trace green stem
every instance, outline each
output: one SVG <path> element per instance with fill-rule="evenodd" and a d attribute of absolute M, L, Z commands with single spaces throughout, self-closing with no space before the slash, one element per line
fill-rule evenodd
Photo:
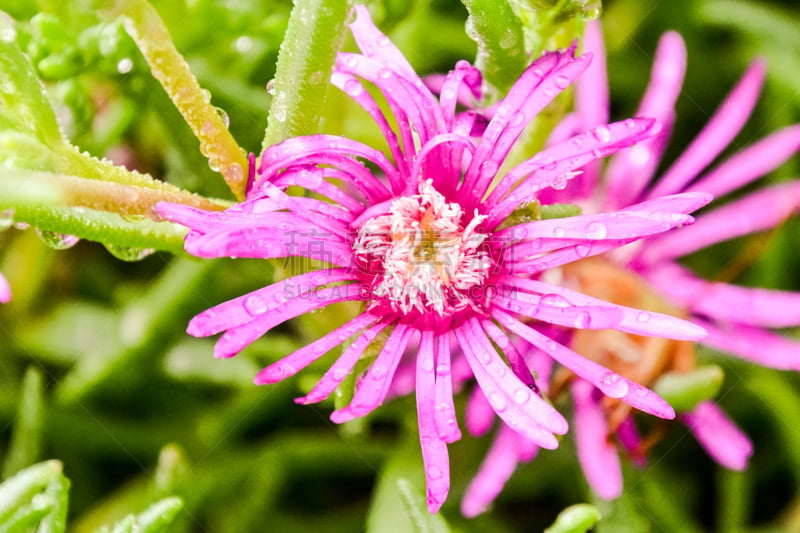
<path fill-rule="evenodd" d="M 347 19 L 352 11 L 352 0 L 295 0 L 285 37 L 280 49 L 274 82 L 274 95 L 268 117 L 268 124 L 262 146 L 265 149 L 290 137 L 317 133 L 331 74 L 336 56 L 343 39 Z"/>
<path fill-rule="evenodd" d="M 200 151 L 207 157 L 212 168 L 218 169 L 237 199 L 243 200 L 249 167 L 246 153 L 236 142 L 228 130 L 227 125 L 218 111 L 210 102 L 210 93 L 202 89 L 185 60 L 176 49 L 168 31 L 156 10 L 145 0 L 117 0 L 108 11 L 112 16 L 122 15 L 125 19 L 125 27 L 136 43 L 151 69 L 152 74 L 161 84 L 200 142 Z"/>

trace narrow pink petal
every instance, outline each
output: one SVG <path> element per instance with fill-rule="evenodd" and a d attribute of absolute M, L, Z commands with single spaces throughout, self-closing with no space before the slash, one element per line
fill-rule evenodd
<path fill-rule="evenodd" d="M 664 400 L 652 391 L 621 376 L 598 364 L 581 356 L 564 346 L 548 338 L 537 331 L 502 311 L 495 309 L 492 314 L 504 326 L 546 352 L 561 365 L 592 384 L 603 392 L 607 396 L 620 399 L 635 408 L 661 418 L 670 419 L 675 417 L 674 409 Z"/>
<path fill-rule="evenodd" d="M 538 387 L 525 360 L 517 348 L 508 337 L 495 323 L 488 319 L 483 319 L 481 322 L 482 327 L 491 338 L 494 343 L 502 350 L 514 373 L 529 389 L 538 394 Z"/>
<path fill-rule="evenodd" d="M 640 196 L 652 178 L 659 164 L 662 153 L 668 142 L 675 116 L 675 104 L 681 92 L 686 68 L 686 47 L 680 35 L 673 31 L 664 33 L 659 41 L 647 89 L 637 112 L 638 116 L 654 117 L 662 126 L 662 132 L 655 138 L 638 143 L 633 147 L 620 152 L 611 159 L 606 175 L 607 191 L 606 207 L 614 209 L 631 204 Z"/>
<path fill-rule="evenodd" d="M 514 167 L 501 180 L 488 197 L 483 209 L 491 214 L 485 227 L 493 227 L 521 204 L 536 199 L 536 193 L 546 187 L 565 188 L 568 181 L 578 174 L 572 172 L 592 161 L 615 152 L 622 148 L 653 135 L 658 127 L 651 119 L 628 119 L 621 122 L 598 126 L 592 130 L 550 147 Z"/>
<path fill-rule="evenodd" d="M 477 322 L 469 321 L 455 331 L 457 337 L 474 373 L 476 379 L 493 409 L 501 419 L 513 429 L 543 447 L 549 449 L 554 449 L 559 444 L 553 433 L 563 434 L 567 429 L 568 425 L 566 421 L 555 409 L 533 393 L 508 369 L 491 344 Z"/>
<path fill-rule="evenodd" d="M 285 279 L 252 292 L 230 300 L 208 309 L 197 315 L 190 321 L 187 331 L 191 336 L 202 337 L 212 335 L 248 322 L 272 309 L 280 306 L 289 300 L 302 296 L 309 297 L 313 291 L 326 284 L 331 283 L 354 280 L 353 274 L 345 269 L 334 268 L 326 270 L 315 271 Z"/>
<path fill-rule="evenodd" d="M 631 243 L 636 239 L 604 241 L 587 241 L 551 252 L 541 257 L 518 260 L 512 256 L 504 258 L 504 264 L 512 274 L 533 274 L 570 263 L 581 259 L 598 255 Z"/>
<path fill-rule="evenodd" d="M 315 192 L 337 203 L 352 213 L 359 213 L 364 210 L 364 205 L 353 197 L 326 180 L 326 178 L 342 178 L 342 172 L 331 168 L 311 168 L 284 172 L 272 182 L 278 187 L 298 186 L 307 190 Z"/>
<path fill-rule="evenodd" d="M 436 337 L 436 348 L 435 413 L 437 431 L 440 439 L 447 443 L 455 442 L 461 438 L 461 432 L 457 423 L 453 395 L 453 383 L 451 365 L 451 358 L 449 337 L 446 333 Z M 433 332 L 423 332 L 423 339 L 426 334 L 433 336 Z"/>
<path fill-rule="evenodd" d="M 731 157 L 691 186 L 691 190 L 708 192 L 717 197 L 744 186 L 776 169 L 800 150 L 800 124 L 788 127 L 757 142 Z"/>
<path fill-rule="evenodd" d="M 368 11 L 364 5 L 358 5 L 354 7 L 356 18 L 349 26 L 359 48 L 364 55 L 381 61 L 387 66 L 422 85 L 421 81 L 413 68 L 399 49 L 394 45 L 390 39 L 375 26 Z"/>
<path fill-rule="evenodd" d="M 647 464 L 647 460 L 642 450 L 642 442 L 632 416 L 627 416 L 620 424 L 616 432 L 616 436 L 629 455 L 632 462 L 637 468 L 644 468 Z"/>
<path fill-rule="evenodd" d="M 0 273 L 0 303 L 8 303 L 11 299 L 11 290 L 9 285 L 5 277 Z"/>
<path fill-rule="evenodd" d="M 695 437 L 713 459 L 722 466 L 734 470 L 744 470 L 753 451 L 753 446 L 748 438 L 725 414 L 717 405 L 710 401 L 700 403 L 693 411 L 681 415 L 681 420 L 691 430 Z"/>
<path fill-rule="evenodd" d="M 455 121 L 455 113 L 456 105 L 459 100 L 460 90 L 463 87 L 471 89 L 472 95 L 477 99 L 480 95 L 480 88 L 482 80 L 482 74 L 479 70 L 466 61 L 461 60 L 456 63 L 455 68 L 447 74 L 441 87 L 439 100 L 445 123 L 448 129 L 452 129 Z"/>
<path fill-rule="evenodd" d="M 582 120 L 582 129 L 588 129 L 606 124 L 609 120 L 609 89 L 606 68 L 606 55 L 601 26 L 598 21 L 587 24 L 584 33 L 584 51 L 591 53 L 593 59 L 590 65 L 577 81 L 575 86 L 576 110 Z M 580 197 L 587 197 L 595 188 L 601 169 L 601 164 L 599 160 L 594 160 L 583 166 L 582 173 L 570 189 L 579 189 L 576 194 Z"/>
<path fill-rule="evenodd" d="M 331 77 L 331 83 L 357 102 L 375 121 L 388 144 L 391 153 L 401 172 L 407 172 L 406 161 L 402 154 L 397 135 L 391 127 L 384 114 L 372 96 L 364 87 L 360 81 L 354 76 L 342 70 L 335 69 Z"/>
<path fill-rule="evenodd" d="M 465 410 L 465 424 L 468 431 L 471 435 L 476 437 L 486 434 L 491 428 L 495 419 L 495 414 L 480 386 L 472 387 Z"/>
<path fill-rule="evenodd" d="M 639 335 L 655 336 L 680 340 L 701 340 L 707 335 L 702 327 L 674 316 L 609 303 L 563 287 L 529 279 L 508 277 L 504 280 L 512 289 L 511 294 L 518 299 L 539 304 L 543 317 L 549 318 L 560 309 L 566 311 L 570 309 L 576 310 L 577 314 L 564 313 L 564 325 L 569 325 L 581 329 L 611 328 Z M 526 292 L 537 293 L 532 298 L 526 297 Z M 601 315 L 605 310 L 610 316 L 604 319 Z M 570 319 L 576 320 L 574 324 L 566 323 Z M 596 316 L 597 322 L 592 324 Z"/>
<path fill-rule="evenodd" d="M 666 295 L 675 303 L 695 313 L 716 319 L 754 326 L 772 328 L 792 327 L 800 325 L 800 293 L 794 292 L 745 287 L 741 287 L 719 282 L 711 282 L 698 278 L 686 269 L 676 265 L 667 265 L 642 273 L 652 285 Z"/>
<path fill-rule="evenodd" d="M 427 331 L 422 334 L 416 368 L 416 397 L 419 433 L 425 473 L 427 492 L 427 505 L 430 513 L 436 513 L 444 502 L 449 491 L 450 482 L 448 452 L 445 441 L 440 437 L 437 425 L 435 386 L 436 375 L 435 370 L 434 341 L 432 332 Z"/>
<path fill-rule="evenodd" d="M 332 287 L 319 290 L 287 300 L 284 304 L 255 317 L 251 321 L 229 329 L 219 338 L 214 349 L 214 356 L 218 358 L 227 358 L 236 355 L 245 347 L 277 325 L 305 313 L 337 302 L 357 300 L 362 298 L 362 288 L 360 284 L 351 284 Z"/>
<path fill-rule="evenodd" d="M 573 58 L 574 47 L 564 51 L 547 53 L 532 64 L 520 77 L 510 90 L 507 97 L 500 103 L 482 138 L 477 151 L 465 175 L 464 190 L 475 191 L 474 197 L 479 200 L 492 182 L 497 171 L 513 145 L 521 134 L 527 124 L 547 105 L 585 70 L 591 59 L 590 53 L 577 58 Z"/>
<path fill-rule="evenodd" d="M 538 448 L 534 444 L 503 424 L 498 432 L 477 473 L 467 488 L 461 503 L 461 513 L 468 518 L 473 518 L 488 510 L 515 470 L 520 460 L 520 455 L 526 455 L 530 461 L 535 455 Z"/>
<path fill-rule="evenodd" d="M 608 428 L 602 406 L 597 399 L 593 397 L 595 389 L 591 384 L 581 379 L 573 380 L 571 388 L 575 407 L 575 435 L 578 458 L 587 480 L 594 491 L 601 497 L 608 500 L 617 498 L 622 493 L 622 472 L 619 457 L 615 447 L 608 437 Z"/>
<path fill-rule="evenodd" d="M 365 313 L 351 320 L 317 340 L 306 345 L 263 369 L 253 381 L 258 385 L 276 383 L 295 374 L 361 330 L 380 320 L 378 317 Z"/>
<path fill-rule="evenodd" d="M 269 182 L 270 178 L 278 175 L 280 171 L 290 165 L 309 164 L 316 161 L 321 164 L 330 163 L 335 165 L 339 162 L 358 157 L 365 159 L 375 164 L 391 179 L 398 179 L 398 172 L 381 151 L 358 142 L 340 136 L 326 135 L 319 134 L 287 139 L 279 144 L 270 146 L 262 155 L 258 172 L 259 182 L 253 191 L 260 191 L 261 182 Z M 381 183 L 375 177 L 371 177 L 364 183 L 372 189 L 385 189 Z"/>
<path fill-rule="evenodd" d="M 650 198 L 680 192 L 710 163 L 724 150 L 739 132 L 749 117 L 755 105 L 764 79 L 766 67 L 763 61 L 755 61 L 748 69 L 737 85 L 729 94 L 703 129 L 685 151 L 658 181 L 650 193 Z"/>
<path fill-rule="evenodd" d="M 346 376 L 350 373 L 369 345 L 379 333 L 391 324 L 391 320 L 383 320 L 370 327 L 346 348 L 341 355 L 306 396 L 294 400 L 299 404 L 307 404 L 319 402 L 327 398 L 341 383 Z"/>
<path fill-rule="evenodd" d="M 703 340 L 703 344 L 724 352 L 729 352 L 741 358 L 751 361 L 760 365 L 783 370 L 800 370 L 800 343 L 773 333 L 763 329 L 750 327 L 734 323 L 716 325 L 695 316 L 694 321 L 705 328 L 709 335 Z"/>
<path fill-rule="evenodd" d="M 368 414 L 382 403 L 388 391 L 389 386 L 410 338 L 417 330 L 403 324 L 398 324 L 392 332 L 380 353 L 358 384 L 351 403 L 347 407 L 334 411 L 331 415 L 331 420 L 337 423 L 342 423 Z"/>
<path fill-rule="evenodd" d="M 640 255 L 642 261 L 650 264 L 657 263 L 684 256 L 711 245 L 737 237 L 776 227 L 800 209 L 800 181 L 791 181 L 765 188 L 715 210 L 699 216 L 693 226 L 672 232 L 646 244 Z"/>

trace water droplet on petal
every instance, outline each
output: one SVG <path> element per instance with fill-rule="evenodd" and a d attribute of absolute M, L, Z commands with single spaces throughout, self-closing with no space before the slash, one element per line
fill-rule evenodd
<path fill-rule="evenodd" d="M 553 235 L 557 238 L 564 238 L 566 234 L 566 232 L 564 228 L 561 227 L 557 227 L 553 229 Z"/>
<path fill-rule="evenodd" d="M 504 395 L 500 392 L 494 391 L 489 395 L 488 399 L 490 404 L 495 411 L 499 413 L 505 411 L 507 408 L 507 401 Z"/>
<path fill-rule="evenodd" d="M 575 248 L 576 255 L 579 257 L 584 258 L 590 255 L 591 249 L 591 244 L 578 244 Z"/>
<path fill-rule="evenodd" d="M 353 79 L 349 79 L 344 83 L 343 89 L 345 93 L 351 96 L 356 96 L 361 93 L 363 88 L 361 84 L 357 80 Z"/>
<path fill-rule="evenodd" d="M 79 240 L 79 238 L 73 235 L 59 233 L 51 231 L 43 230 L 36 228 L 36 233 L 47 246 L 56 250 L 65 250 L 74 246 Z"/>
<path fill-rule="evenodd" d="M 481 177 L 489 178 L 494 176 L 498 170 L 498 166 L 495 162 L 490 160 L 485 160 L 487 161 L 482 162 L 480 166 L 480 173 Z"/>
<path fill-rule="evenodd" d="M 515 402 L 519 404 L 523 404 L 530 400 L 531 396 L 530 390 L 526 388 L 521 388 L 516 390 L 513 394 L 513 398 Z"/>
<path fill-rule="evenodd" d="M 508 126 L 513 127 L 519 127 L 524 123 L 526 119 L 526 115 L 522 112 L 516 112 L 509 118 Z"/>
<path fill-rule="evenodd" d="M 266 312 L 269 307 L 266 301 L 258 295 L 253 294 L 246 297 L 243 303 L 244 309 L 250 314 L 254 316 L 260 315 Z"/>
<path fill-rule="evenodd" d="M 448 376 L 450 373 L 450 367 L 447 365 L 437 365 L 436 370 L 437 375 L 440 376 Z"/>
<path fill-rule="evenodd" d="M 581 329 L 586 329 L 590 327 L 591 323 L 591 318 L 588 312 L 579 312 L 575 319 L 575 323 L 574 324 L 576 328 Z"/>
<path fill-rule="evenodd" d="M 646 323 L 647 322 L 651 319 L 651 314 L 646 311 L 642 311 L 638 313 L 636 318 L 638 322 L 642 323 Z"/>
<path fill-rule="evenodd" d="M 390 40 L 387 36 L 382 34 L 378 36 L 376 40 L 376 44 L 380 47 L 385 47 L 389 45 L 390 44 Z"/>
<path fill-rule="evenodd" d="M 562 75 L 558 75 L 555 79 L 555 85 L 561 89 L 564 89 L 569 85 L 570 81 L 567 77 Z"/>
<path fill-rule="evenodd" d="M 380 68 L 378 72 L 378 77 L 381 79 L 388 79 L 393 76 L 391 75 L 393 74 L 391 70 L 387 68 Z"/>
<path fill-rule="evenodd" d="M 621 398 L 628 394 L 629 388 L 627 381 L 618 374 L 611 372 L 607 372 L 600 380 L 599 387 L 604 394 L 612 398 Z"/>
<path fill-rule="evenodd" d="M 432 372 L 434 368 L 434 363 L 432 358 L 425 358 L 421 363 L 422 370 L 426 372 Z"/>
<path fill-rule="evenodd" d="M 595 128 L 592 133 L 595 138 L 599 141 L 603 143 L 609 142 L 611 138 L 611 133 L 607 126 L 602 125 Z"/>
<path fill-rule="evenodd" d="M 590 239 L 602 239 L 606 237 L 608 233 L 608 229 L 606 225 L 602 223 L 598 222 L 590 222 L 586 227 L 585 232 L 585 236 Z"/>
<path fill-rule="evenodd" d="M 640 385 L 635 385 L 634 390 L 637 396 L 641 397 L 645 397 L 649 395 L 650 391 L 645 387 Z"/>
<path fill-rule="evenodd" d="M 431 479 L 440 479 L 443 475 L 443 474 L 442 470 L 437 467 L 433 466 L 432 466 L 427 469 L 427 476 Z"/>
<path fill-rule="evenodd" d="M 566 188 L 568 181 L 568 175 L 562 174 L 555 178 L 551 184 L 550 187 L 555 190 L 562 190 Z"/>
<path fill-rule="evenodd" d="M 547 305 L 555 307 L 565 308 L 571 305 L 569 301 L 563 296 L 559 294 L 555 293 L 545 294 L 541 299 L 541 303 Z"/>

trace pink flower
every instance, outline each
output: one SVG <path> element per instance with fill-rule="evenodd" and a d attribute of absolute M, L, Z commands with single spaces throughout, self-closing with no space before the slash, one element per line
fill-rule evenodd
<path fill-rule="evenodd" d="M 631 333 L 695 340 L 705 335 L 700 327 L 656 312 L 643 319 L 640 312 L 542 282 L 543 271 L 693 222 L 688 213 L 711 200 L 705 193 L 673 195 L 605 214 L 532 221 L 509 227 L 501 225 L 510 213 L 548 187 L 562 188 L 580 166 L 653 135 L 656 129 L 651 119 L 632 119 L 598 127 L 557 144 L 514 167 L 500 177 L 498 170 L 528 122 L 586 69 L 590 56 L 573 57 L 574 49 L 545 54 L 523 73 L 488 123 L 475 112 L 456 114 L 456 96 L 464 86 L 475 94 L 481 83 L 480 73 L 464 61 L 446 76 L 438 100 L 425 86 L 397 48 L 373 24 L 364 7 L 350 27 L 362 54 L 340 53 L 331 81 L 372 115 L 388 144 L 391 160 L 380 151 L 340 136 L 318 135 L 290 139 L 263 152 L 245 201 L 220 213 L 163 203 L 156 208 L 162 217 L 189 227 L 184 248 L 199 257 L 309 258 L 332 265 L 280 281 L 207 310 L 192 319 L 187 332 L 198 337 L 224 332 L 214 347 L 216 357 L 230 357 L 280 323 L 335 302 L 363 301 L 364 311 L 330 333 L 265 368 L 254 380 L 260 385 L 288 378 L 347 340 L 351 341 L 312 390 L 296 402 L 309 403 L 325 400 L 352 370 L 368 346 L 381 332 L 389 336 L 376 358 L 358 379 L 352 403 L 330 415 L 336 423 L 367 415 L 384 401 L 404 355 L 414 366 L 419 429 L 430 511 L 437 512 L 449 490 L 448 444 L 460 438 L 452 397 L 454 368 L 468 368 L 493 411 L 515 432 L 541 447 L 555 448 L 568 422 L 540 396 L 531 373 L 511 342 L 508 331 L 523 337 L 606 394 L 662 418 L 674 418 L 674 410 L 653 392 L 581 357 L 525 322 L 535 321 L 588 329 L 611 328 Z M 381 92 L 393 116 L 387 117 L 362 83 L 365 79 Z M 315 193 L 310 196 L 288 196 L 284 190 L 291 185 Z"/>
<path fill-rule="evenodd" d="M 701 214 L 693 226 L 638 241 L 631 246 L 563 267 L 560 282 L 599 298 L 687 317 L 710 333 L 701 343 L 772 368 L 800 370 L 800 344 L 769 331 L 773 328 L 800 326 L 800 293 L 733 286 L 704 280 L 677 263 L 679 258 L 713 244 L 777 226 L 800 208 L 800 180 L 768 186 Z M 664 174 L 653 180 L 675 119 L 674 105 L 681 89 L 686 63 L 685 44 L 676 32 L 663 35 L 656 54 L 652 76 L 637 114 L 656 118 L 664 126 L 657 135 L 613 156 L 604 172 L 598 161 L 589 163 L 567 189 L 542 191 L 540 201 L 579 202 L 587 213 L 624 208 L 668 194 L 704 191 L 720 197 L 747 185 L 781 165 L 800 148 L 800 125 L 790 126 L 751 145 L 704 174 L 705 170 L 738 134 L 756 103 L 765 68 L 761 61 L 755 61 L 696 138 Z M 594 387 L 580 377 L 572 382 L 577 450 L 586 478 L 598 496 L 615 499 L 621 493 L 623 484 L 615 440 L 639 463 L 646 444 L 638 434 L 628 409 L 605 400 Z M 646 341 L 616 332 L 561 332 L 562 337 L 574 350 L 643 384 L 651 384 L 665 371 L 686 372 L 694 367 L 693 349 L 689 343 L 665 343 L 658 338 Z M 550 138 L 553 143 L 608 121 L 609 105 L 602 35 L 598 23 L 587 27 L 584 47 L 597 58 L 576 85 L 576 112 L 564 120 Z M 706 401 L 679 417 L 710 455 L 727 469 L 744 469 L 753 450 L 749 440 L 712 401 Z M 513 441 L 501 430 L 463 501 L 461 510 L 470 517 L 487 509 L 517 465 L 508 458 L 532 459 L 531 443 L 516 435 Z M 525 355 L 533 366 L 542 355 L 535 349 Z"/>
<path fill-rule="evenodd" d="M 11 292 L 10 287 L 5 277 L 0 273 L 0 303 L 8 303 L 11 299 Z"/>

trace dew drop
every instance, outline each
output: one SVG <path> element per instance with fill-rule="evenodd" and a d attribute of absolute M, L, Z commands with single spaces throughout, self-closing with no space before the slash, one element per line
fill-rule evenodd
<path fill-rule="evenodd" d="M 524 123 L 526 119 L 526 115 L 522 112 L 515 112 L 510 118 L 508 124 L 511 127 L 519 127 Z"/>
<path fill-rule="evenodd" d="M 387 374 L 387 370 L 385 366 L 381 365 L 373 365 L 370 369 L 369 373 L 371 378 L 375 380 L 380 380 L 384 378 Z"/>
<path fill-rule="evenodd" d="M 116 69 L 119 74 L 125 74 L 129 73 L 132 69 L 134 65 L 133 66 L 133 61 L 129 58 L 122 58 L 117 62 Z"/>
<path fill-rule="evenodd" d="M 557 238 L 564 238 L 566 234 L 566 232 L 564 228 L 561 227 L 557 227 L 553 229 L 553 235 Z"/>
<path fill-rule="evenodd" d="M 215 107 L 215 111 L 216 113 L 220 118 L 224 124 L 226 128 L 229 127 L 230 121 L 229 117 L 226 111 L 219 107 Z"/>
<path fill-rule="evenodd" d="M 572 304 L 563 296 L 559 294 L 555 293 L 550 294 L 545 294 L 541 299 L 541 303 L 546 305 L 555 307 L 564 308 L 568 307 Z"/>
<path fill-rule="evenodd" d="M 598 222 L 590 222 L 586 227 L 585 232 L 585 236 L 590 239 L 604 239 L 608 233 L 608 229 L 606 225 L 602 223 Z"/>
<path fill-rule="evenodd" d="M 646 387 L 639 385 L 634 386 L 634 390 L 637 396 L 642 397 L 642 398 L 647 396 L 651 393 L 650 392 Z"/>
<path fill-rule="evenodd" d="M 243 35 L 234 40 L 234 47 L 236 51 L 243 54 L 248 52 L 251 50 L 253 43 L 252 39 L 249 36 Z"/>
<path fill-rule="evenodd" d="M 609 129 L 606 126 L 602 125 L 595 128 L 592 133 L 595 138 L 599 141 L 603 143 L 609 142 L 611 138 L 611 134 Z"/>
<path fill-rule="evenodd" d="M 440 364 L 441 365 L 437 365 L 436 370 L 437 375 L 442 377 L 447 376 L 450 374 L 450 368 L 448 365 L 444 365 Z"/>
<path fill-rule="evenodd" d="M 361 93 L 363 88 L 361 84 L 357 80 L 353 79 L 348 79 L 345 83 L 343 87 L 344 92 L 351 96 L 356 96 Z"/>
<path fill-rule="evenodd" d="M 513 398 L 515 402 L 519 404 L 523 404 L 529 401 L 531 397 L 531 393 L 529 389 L 525 388 L 521 388 L 516 390 L 513 394 Z"/>
<path fill-rule="evenodd" d="M 389 79 L 392 75 L 392 71 L 389 69 L 385 68 L 381 68 L 378 72 L 378 77 L 381 79 Z"/>
<path fill-rule="evenodd" d="M 443 474 L 442 470 L 437 467 L 433 466 L 432 466 L 427 469 L 427 474 L 428 478 L 436 480 L 436 479 L 440 479 L 443 475 Z"/>
<path fill-rule="evenodd" d="M 79 238 L 73 235 L 59 233 L 51 231 L 43 230 L 36 228 L 36 233 L 47 246 L 56 250 L 65 250 L 74 246 L 79 240 Z"/>
<path fill-rule="evenodd" d="M 491 177 L 495 175 L 498 169 L 498 165 L 494 161 L 490 160 L 485 160 L 487 161 L 482 162 L 480 166 L 480 173 L 482 177 Z"/>
<path fill-rule="evenodd" d="M 428 372 L 432 372 L 434 368 L 434 363 L 432 358 L 426 358 L 422 360 L 421 365 L 423 371 Z"/>
<path fill-rule="evenodd" d="M 267 302 L 262 298 L 256 294 L 252 294 L 245 298 L 243 305 L 244 309 L 250 314 L 254 316 L 260 315 L 266 312 L 269 308 Z"/>
<path fill-rule="evenodd" d="M 563 190 L 566 188 L 568 181 L 567 175 L 563 174 L 555 178 L 551 184 L 550 187 L 555 190 Z"/>
<path fill-rule="evenodd" d="M 591 317 L 588 312 L 583 311 L 578 313 L 575 319 L 575 323 L 574 324 L 576 328 L 581 329 L 586 329 L 590 327 L 591 323 Z"/>
<path fill-rule="evenodd" d="M 645 323 L 647 322 L 651 319 L 651 315 L 649 312 L 645 311 L 640 311 L 637 315 L 636 320 L 641 323 Z"/>
<path fill-rule="evenodd" d="M 347 56 L 346 56 L 344 61 L 346 65 L 347 66 L 351 68 L 355 68 L 358 64 L 359 61 L 357 56 L 353 55 L 349 55 Z"/>
<path fill-rule="evenodd" d="M 576 255 L 579 257 L 584 258 L 590 255 L 591 249 L 591 244 L 578 244 L 575 248 Z"/>
<path fill-rule="evenodd" d="M 382 48 L 387 46 L 390 44 L 390 40 L 387 36 L 382 34 L 383 35 L 378 36 L 376 40 L 376 42 L 377 46 Z"/>
<path fill-rule="evenodd" d="M 266 92 L 270 95 L 274 95 L 275 93 L 275 83 L 274 79 L 271 79 L 267 82 L 266 87 Z"/>
<path fill-rule="evenodd" d="M 104 245 L 108 252 L 118 259 L 129 262 L 134 262 L 139 261 L 154 253 L 156 251 L 151 248 L 139 248 L 109 244 Z"/>
<path fill-rule="evenodd" d="M 495 391 L 489 395 L 488 399 L 490 404 L 496 412 L 500 413 L 505 411 L 508 407 L 506 398 L 502 393 Z"/>
<path fill-rule="evenodd" d="M 621 398 L 628 394 L 629 388 L 627 381 L 618 374 L 611 372 L 607 372 L 601 379 L 599 386 L 603 393 L 612 398 Z"/>
<path fill-rule="evenodd" d="M 347 376 L 347 372 L 343 369 L 338 368 L 333 371 L 332 377 L 334 381 L 340 382 Z"/>
<path fill-rule="evenodd" d="M 565 89 L 569 85 L 570 81 L 566 76 L 560 75 L 555 78 L 555 83 L 557 87 L 561 89 Z"/>

